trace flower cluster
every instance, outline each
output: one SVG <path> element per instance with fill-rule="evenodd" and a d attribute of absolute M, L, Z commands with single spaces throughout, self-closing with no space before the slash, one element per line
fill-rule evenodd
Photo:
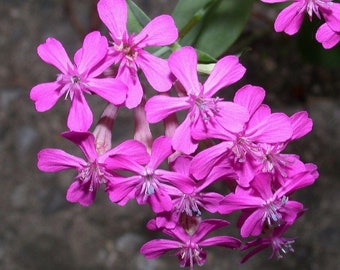
<path fill-rule="evenodd" d="M 192 267 L 205 264 L 207 254 L 205 247 L 214 246 L 243 250 L 256 247 L 244 257 L 243 262 L 259 251 L 269 246 L 280 259 L 282 252 L 292 251 L 293 240 L 281 236 L 304 211 L 303 205 L 291 198 L 294 192 L 313 183 L 318 176 L 316 165 L 303 163 L 297 155 L 283 153 L 289 142 L 300 138 L 312 130 L 312 121 L 304 111 L 288 116 L 283 113 L 272 112 L 269 106 L 264 104 L 265 90 L 259 86 L 245 85 L 236 92 L 232 101 L 224 100 L 221 90 L 240 80 L 247 71 L 236 56 L 225 56 L 216 62 L 209 75 L 204 79 L 197 73 L 198 59 L 196 51 L 193 47 L 185 46 L 171 53 L 168 59 L 158 58 L 143 48 L 150 46 L 164 46 L 173 44 L 178 39 L 178 31 L 171 16 L 163 15 L 154 18 L 137 34 L 130 34 L 127 29 L 128 6 L 125 0 L 100 0 L 97 5 L 99 16 L 110 32 L 109 40 L 97 31 L 89 33 L 85 38 L 82 47 L 76 52 L 72 63 L 61 43 L 52 37 L 38 47 L 38 53 L 42 60 L 56 67 L 60 72 L 55 81 L 40 84 L 32 88 L 30 96 L 39 112 L 50 110 L 62 95 L 71 102 L 67 123 L 68 130 L 61 135 L 78 146 L 85 158 L 78 157 L 59 149 L 43 149 L 38 154 L 38 168 L 45 172 L 54 172 L 73 168 L 78 172 L 67 191 L 66 200 L 86 206 L 93 204 L 97 192 L 103 186 L 111 202 L 124 206 L 129 200 L 134 200 L 139 204 L 149 204 L 156 216 L 146 225 L 149 230 L 158 230 L 174 239 L 155 239 L 144 244 L 140 251 L 148 258 L 156 258 L 170 250 L 175 250 L 181 266 Z M 111 134 L 118 111 L 123 105 L 135 111 L 135 137 L 113 147 L 111 143 Z M 229 225 L 225 215 L 235 211 L 241 212 L 238 224 L 241 236 L 248 241 L 243 245 L 239 239 L 225 235 L 206 237 L 210 232 Z M 93 116 L 84 94 L 99 96 L 109 102 L 92 133 Z M 153 138 L 148 124 L 164 121 L 165 135 Z M 141 72 L 155 93 L 152 97 L 147 98 L 140 80 Z M 210 189 L 217 180 L 230 189 L 226 195 Z M 220 215 L 218 219 L 204 219 L 204 211 Z M 107 76 L 107 69 L 114 67 L 118 72 L 113 76 Z M 177 111 L 184 111 L 182 121 L 178 121 L 176 115 Z M 247 237 L 255 237 L 258 239 L 249 241 Z M 309 5 L 308 10 L 318 11 Z"/>
<path fill-rule="evenodd" d="M 336 3 L 332 0 L 261 0 L 262 2 L 270 3 L 293 2 L 281 11 L 276 19 L 274 27 L 276 32 L 284 32 L 289 35 L 293 35 L 298 32 L 303 22 L 305 14 L 306 12 L 311 22 L 314 14 L 319 20 L 324 19 L 325 22 L 318 28 L 315 39 L 322 44 L 325 49 L 333 48 L 340 40 L 340 3 Z"/>

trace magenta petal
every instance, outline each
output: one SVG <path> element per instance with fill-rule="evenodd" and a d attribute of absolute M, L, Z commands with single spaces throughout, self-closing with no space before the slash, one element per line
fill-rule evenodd
<path fill-rule="evenodd" d="M 244 162 L 238 162 L 238 163 L 234 165 L 234 169 L 235 169 L 238 176 L 238 177 L 236 180 L 239 186 L 244 187 L 249 187 L 249 183 L 254 177 L 258 169 L 255 167 L 259 165 L 250 157 L 246 157 L 246 161 Z"/>
<path fill-rule="evenodd" d="M 135 190 L 136 186 L 140 183 L 141 179 L 140 176 L 133 176 L 131 177 L 118 179 L 113 183 L 112 188 L 108 189 L 107 191 L 109 195 L 109 199 L 113 202 L 117 203 L 120 205 L 125 205 L 129 199 L 130 199 L 134 198 L 135 194 Z"/>
<path fill-rule="evenodd" d="M 73 66 L 62 44 L 57 40 L 53 38 L 47 38 L 46 42 L 45 43 L 38 46 L 37 50 L 38 54 L 41 58 L 43 60 L 47 63 L 52 65 L 59 69 L 62 73 L 67 74 L 69 71 Z"/>
<path fill-rule="evenodd" d="M 143 90 L 142 86 L 138 77 L 137 71 L 133 70 L 132 70 L 124 65 L 121 64 L 118 76 L 116 78 L 120 79 L 128 88 L 127 96 L 125 104 L 127 108 L 131 109 L 137 107 L 141 102 L 144 93 Z"/>
<path fill-rule="evenodd" d="M 60 92 L 62 86 L 57 82 L 48 82 L 50 83 L 45 83 L 39 84 L 35 86 L 31 89 L 30 95 L 31 101 L 32 99 L 35 103 L 36 110 L 39 112 L 43 112 L 48 110 L 54 106 L 59 98 L 63 94 L 61 90 Z"/>
<path fill-rule="evenodd" d="M 204 84 L 204 94 L 210 97 L 212 96 L 219 90 L 236 82 L 242 78 L 246 70 L 239 62 L 238 57 L 234 56 L 226 56 L 218 61 L 215 66 L 210 75 Z"/>
<path fill-rule="evenodd" d="M 313 123 L 311 118 L 308 117 L 308 113 L 306 111 L 302 111 L 296 113 L 290 117 L 291 123 L 293 130 L 293 134 L 291 138 L 291 140 L 294 140 L 302 137 L 308 133 L 312 130 Z"/>
<path fill-rule="evenodd" d="M 173 113 L 177 112 L 177 111 L 190 108 L 191 105 L 188 102 L 188 97 L 172 97 L 160 95 L 156 96 L 154 96 L 150 98 L 147 102 L 145 106 L 147 121 L 150 123 L 156 123 L 162 120 Z"/>
<path fill-rule="evenodd" d="M 126 0 L 100 0 L 97 5 L 98 13 L 100 18 L 107 27 L 116 42 L 116 39 L 121 40 L 126 32 L 128 10 Z"/>
<path fill-rule="evenodd" d="M 88 88 L 99 96 L 111 103 L 115 105 L 120 105 L 125 102 L 126 98 L 127 88 L 127 86 L 120 81 L 116 79 L 112 78 L 100 78 L 98 79 L 94 78 L 90 78 L 92 79 L 88 79 L 87 84 Z"/>
<path fill-rule="evenodd" d="M 296 219 L 298 218 L 299 214 L 300 214 L 304 211 L 304 207 L 302 203 L 295 201 L 288 201 L 282 208 L 281 206 L 280 212 L 284 215 L 283 218 L 284 222 L 288 224 L 293 224 Z"/>
<path fill-rule="evenodd" d="M 93 134 L 89 132 L 82 132 L 70 131 L 68 132 L 63 132 L 62 135 L 65 138 L 71 141 L 79 147 L 89 161 L 92 161 L 98 158 L 98 154 L 95 147 L 95 140 Z"/>
<path fill-rule="evenodd" d="M 205 193 L 201 195 L 200 202 L 202 203 L 202 207 L 208 211 L 208 212 L 213 213 L 217 212 L 217 208 L 219 204 L 219 203 L 223 198 L 222 194 L 211 192 L 208 193 Z"/>
<path fill-rule="evenodd" d="M 297 33 L 299 30 L 302 24 L 304 17 L 304 12 L 300 12 L 300 11 L 305 9 L 305 5 L 304 1 L 298 1 L 293 3 L 279 13 L 278 17 L 276 19 L 274 26 L 276 32 L 282 32 L 282 31 L 289 35 L 293 35 Z"/>
<path fill-rule="evenodd" d="M 272 174 L 268 173 L 259 173 L 261 174 L 257 174 L 250 184 L 252 188 L 254 188 L 264 200 L 266 200 L 270 199 L 273 195 L 271 184 L 272 178 Z"/>
<path fill-rule="evenodd" d="M 238 194 L 230 193 L 221 201 L 219 206 L 218 208 L 218 212 L 222 214 L 228 214 L 238 210 L 260 207 L 263 203 L 263 200 L 257 197 L 253 196 L 242 195 Z"/>
<path fill-rule="evenodd" d="M 188 47 L 183 47 L 177 51 L 171 54 L 168 60 L 169 65 L 170 69 L 175 76 L 181 83 L 189 95 L 190 94 L 199 94 L 200 92 L 201 86 L 198 80 L 197 71 L 197 55 L 195 49 Z"/>
<path fill-rule="evenodd" d="M 291 193 L 297 190 L 308 186 L 314 183 L 316 179 L 318 176 L 317 167 L 313 164 L 306 164 L 306 170 L 307 171 L 300 172 L 290 178 L 292 179 L 287 180 L 282 187 L 277 190 L 274 195 L 277 197 L 281 197 Z"/>
<path fill-rule="evenodd" d="M 39 152 L 37 156 L 38 157 L 38 161 L 37 165 L 40 170 L 46 172 L 54 172 L 63 170 L 68 169 L 78 169 L 86 165 L 86 162 L 82 159 L 69 154 L 59 149 L 55 149 L 49 148 L 48 149 L 44 149 Z"/>
<path fill-rule="evenodd" d="M 262 121 L 255 126 L 252 127 L 247 130 L 247 137 L 254 141 L 268 143 L 272 143 L 283 142 L 289 139 L 292 135 L 292 129 L 289 118 L 285 114 L 281 113 L 273 113 L 262 119 Z"/>
<path fill-rule="evenodd" d="M 335 2 L 328 4 L 326 8 L 321 10 L 323 18 L 325 19 L 325 21 L 330 28 L 335 32 L 340 32 L 340 3 L 336 3 Z"/>
<path fill-rule="evenodd" d="M 141 164 L 146 164 L 150 161 L 150 157 L 148 153 L 144 144 L 136 140 L 127 140 L 105 153 L 106 156 L 112 156 L 108 158 L 113 160 L 112 161 L 114 163 L 115 155 L 120 155 L 133 160 Z M 111 161 L 107 161 L 107 162 L 111 162 Z"/>
<path fill-rule="evenodd" d="M 249 85 L 245 85 L 236 92 L 234 98 L 234 102 L 238 104 L 243 106 L 248 109 L 250 115 L 252 115 L 259 107 L 263 101 L 265 96 L 265 90 L 261 87 Z"/>
<path fill-rule="evenodd" d="M 213 231 L 218 229 L 229 225 L 230 224 L 228 221 L 219 219 L 208 219 L 204 220 L 200 223 L 198 228 L 195 233 L 192 237 L 192 240 L 196 242 L 197 243 L 208 234 Z"/>
<path fill-rule="evenodd" d="M 169 195 L 165 192 L 160 189 L 159 188 L 156 192 L 148 197 L 148 201 L 153 212 L 158 213 L 170 211 L 173 207 L 173 204 L 171 199 Z"/>
<path fill-rule="evenodd" d="M 239 248 L 241 245 L 241 241 L 233 237 L 227 236 L 216 236 L 204 240 L 199 243 L 200 246 L 221 246 L 227 248 Z"/>
<path fill-rule="evenodd" d="M 226 156 L 228 152 L 227 145 L 228 144 L 223 142 L 218 144 L 204 150 L 196 155 L 193 159 L 190 170 L 194 177 L 199 180 L 204 179 L 210 172 L 217 162 Z"/>
<path fill-rule="evenodd" d="M 93 117 L 92 112 L 81 91 L 75 91 L 74 94 L 71 104 L 67 121 L 67 125 L 70 130 L 77 131 L 87 131 L 90 127 L 93 121 Z"/>
<path fill-rule="evenodd" d="M 265 119 L 270 116 L 272 112 L 271 113 L 271 109 L 268 105 L 264 104 L 261 104 L 259 107 L 253 114 L 249 120 L 247 125 L 249 126 L 247 127 L 251 127 L 255 126 L 264 121 L 264 119 Z"/>
<path fill-rule="evenodd" d="M 178 173 L 180 173 L 186 175 L 190 175 L 190 166 L 192 158 L 191 156 L 183 155 L 179 155 L 181 156 L 177 156 L 174 161 L 172 161 L 170 165 L 172 170 Z"/>
<path fill-rule="evenodd" d="M 168 251 L 172 249 L 177 249 L 181 247 L 181 243 L 177 241 L 164 239 L 156 239 L 150 241 L 146 243 L 141 247 L 140 252 L 142 254 L 147 258 L 149 259 L 156 258 L 162 255 Z"/>
<path fill-rule="evenodd" d="M 172 17 L 168 15 L 160 15 L 149 22 L 135 38 L 134 40 L 135 44 L 137 44 L 142 48 L 149 46 L 160 46 L 169 45 L 175 42 L 178 36 L 178 31 Z"/>
<path fill-rule="evenodd" d="M 172 144 L 174 149 L 178 151 L 180 151 L 186 154 L 190 154 L 194 152 L 197 149 L 198 145 L 198 141 L 196 141 L 192 138 L 191 133 L 191 120 L 189 116 L 187 116 L 183 122 L 178 126 L 172 139 Z"/>
<path fill-rule="evenodd" d="M 71 184 L 71 185 L 67 191 L 66 198 L 69 202 L 82 204 L 80 205 L 84 206 L 88 206 L 93 203 L 94 200 L 96 196 L 96 191 L 89 191 L 89 187 L 88 184 L 81 181 L 75 181 L 75 182 Z"/>
<path fill-rule="evenodd" d="M 116 155 L 112 156 L 111 160 L 107 160 L 107 168 L 111 170 L 125 170 L 129 171 L 134 172 L 137 174 L 141 174 L 144 170 L 145 168 L 130 157 L 123 154 L 124 155 Z"/>
<path fill-rule="evenodd" d="M 189 193 L 193 192 L 195 184 L 194 180 L 187 176 L 180 173 L 170 172 L 163 170 L 157 170 L 157 175 L 161 177 L 163 179 L 171 183 L 171 185 L 177 188 L 183 192 L 185 193 Z"/>
<path fill-rule="evenodd" d="M 149 168 L 155 169 L 172 153 L 171 140 L 171 139 L 165 136 L 161 136 L 156 139 L 155 140 L 152 146 L 151 152 L 151 156 L 150 161 L 148 165 Z"/>
<path fill-rule="evenodd" d="M 242 226 L 240 232 L 242 237 L 257 236 L 260 234 L 263 228 L 263 221 L 264 211 L 261 207 L 260 209 L 255 210 L 245 221 Z"/>
<path fill-rule="evenodd" d="M 218 117 L 215 117 L 216 121 L 224 128 L 228 131 L 236 133 L 242 131 L 244 127 L 245 122 L 247 122 L 249 118 L 249 114 L 246 108 L 235 103 L 226 101 L 223 101 L 218 103 L 219 114 Z"/>
<path fill-rule="evenodd" d="M 80 59 L 74 59 L 78 69 L 79 74 L 87 76 L 90 75 L 91 68 L 95 67 L 102 59 L 106 56 L 108 48 L 108 43 L 106 37 L 102 36 L 99 31 L 94 31 L 88 34 L 87 34 L 84 40 L 82 49 L 81 50 L 81 54 Z"/>
<path fill-rule="evenodd" d="M 140 53 L 136 61 L 137 65 L 141 68 L 148 81 L 153 88 L 158 91 L 163 92 L 167 91 L 171 88 L 172 84 L 172 80 L 170 78 L 170 70 L 168 66 L 168 62 L 165 60 L 157 57 L 145 51 Z"/>
<path fill-rule="evenodd" d="M 329 49 L 333 47 L 340 42 L 340 32 L 336 32 L 331 29 L 327 23 L 323 23 L 318 29 L 316 33 L 316 40 L 322 44 L 322 45 L 325 49 Z"/>

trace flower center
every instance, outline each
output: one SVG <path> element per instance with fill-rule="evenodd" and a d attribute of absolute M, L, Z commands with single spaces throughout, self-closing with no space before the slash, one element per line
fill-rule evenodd
<path fill-rule="evenodd" d="M 153 170 L 149 168 L 145 168 L 144 172 L 142 173 L 143 181 L 140 193 L 144 195 L 143 200 L 144 201 L 146 201 L 147 197 L 153 194 L 154 194 L 158 187 L 158 181 L 154 174 L 154 170 Z"/>
<path fill-rule="evenodd" d="M 266 211 L 264 217 L 269 227 L 276 227 L 282 224 L 282 214 L 277 211 L 288 202 L 288 197 L 284 196 L 280 199 L 282 200 L 269 200 L 265 201 L 264 206 L 266 209 Z"/>
<path fill-rule="evenodd" d="M 277 144 L 273 146 L 267 145 L 264 146 L 263 151 L 262 159 L 261 161 L 263 165 L 262 172 L 268 172 L 273 174 L 276 172 L 280 173 L 282 177 L 287 177 L 287 174 L 285 168 L 288 165 L 294 161 L 290 160 L 289 159 L 289 158 L 284 156 L 280 154 L 283 148 L 283 144 Z"/>
<path fill-rule="evenodd" d="M 325 9 L 329 8 L 330 5 L 333 4 L 332 0 L 309 0 L 307 4 L 306 5 L 306 10 L 309 16 L 310 20 L 312 20 L 313 12 L 320 20 L 321 18 L 321 16 L 319 11 L 319 7 L 325 8 Z"/>
<path fill-rule="evenodd" d="M 235 161 L 241 162 L 241 163 L 246 161 L 246 155 L 249 154 L 255 158 L 257 158 L 259 151 L 259 146 L 247 139 L 247 138 L 240 136 L 233 145 L 232 150 L 235 155 Z"/>
<path fill-rule="evenodd" d="M 176 207 L 177 211 L 180 213 L 184 213 L 184 212 L 189 216 L 194 216 L 192 215 L 199 216 L 201 215 L 201 213 L 198 206 L 197 201 L 193 196 L 185 194 L 183 194 L 179 202 Z"/>
<path fill-rule="evenodd" d="M 275 254 L 278 259 L 282 259 L 284 254 L 286 254 L 289 252 L 294 252 L 292 245 L 295 241 L 291 239 L 287 239 L 280 237 L 274 237 L 272 241 L 272 247 Z"/>
<path fill-rule="evenodd" d="M 222 99 L 217 97 L 215 98 L 210 98 L 200 97 L 196 97 L 195 99 L 194 97 L 194 102 L 199 111 L 199 113 L 202 119 L 206 122 L 210 121 L 219 111 L 218 104 L 221 100 Z"/>
<path fill-rule="evenodd" d="M 100 185 L 107 182 L 105 175 L 105 170 L 102 165 L 97 162 L 97 160 L 93 161 L 95 162 L 89 162 L 86 167 L 85 167 L 81 170 L 76 178 L 80 180 L 85 183 L 89 183 L 89 191 L 92 192 L 96 190 L 100 187 Z"/>
<path fill-rule="evenodd" d="M 74 91 L 77 90 L 82 90 L 83 84 L 81 77 L 77 75 L 59 74 L 57 77 L 57 81 L 64 85 L 61 91 L 66 92 L 65 96 L 65 100 L 67 100 L 69 97 L 72 101 L 74 95 Z"/>
<path fill-rule="evenodd" d="M 119 52 L 122 53 L 127 61 L 127 66 L 130 67 L 135 67 L 134 64 L 136 60 L 141 49 L 139 46 L 141 42 L 145 40 L 148 36 L 149 35 L 147 35 L 139 41 L 140 42 L 135 43 L 134 38 L 135 38 L 133 34 L 129 35 L 127 33 L 122 37 L 124 38 L 120 41 L 114 43 L 114 49 Z"/>
<path fill-rule="evenodd" d="M 193 269 L 194 264 L 196 264 L 201 267 L 204 263 L 206 259 L 206 252 L 198 246 L 199 245 L 190 241 L 189 241 L 183 245 L 178 254 L 178 258 L 180 262 L 180 266 L 183 267 L 190 267 L 190 269 Z"/>

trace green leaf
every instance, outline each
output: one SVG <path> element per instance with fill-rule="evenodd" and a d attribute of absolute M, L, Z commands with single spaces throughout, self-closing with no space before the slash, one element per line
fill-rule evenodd
<path fill-rule="evenodd" d="M 207 53 L 202 51 L 198 49 L 196 49 L 197 54 L 198 58 L 198 62 L 201 63 L 209 64 L 210 63 L 215 63 L 217 61 L 216 58 L 213 57 Z"/>
<path fill-rule="evenodd" d="M 236 40 L 242 32 L 250 14 L 254 0 L 241 0 L 237 1 L 225 0 L 180 0 L 175 9 L 173 15 L 177 26 L 182 30 L 191 27 L 191 28 L 179 42 L 181 46 L 188 45 L 192 46 L 216 58 L 222 55 Z"/>
<path fill-rule="evenodd" d="M 180 29 L 184 28 L 195 15 L 195 14 L 199 14 L 204 8 L 212 0 L 179 0 L 172 14 L 178 28 Z"/>
<path fill-rule="evenodd" d="M 128 8 L 128 31 L 131 33 L 137 33 L 141 31 L 144 27 L 150 20 L 151 19 L 131 0 L 127 0 Z"/>
<path fill-rule="evenodd" d="M 149 23 L 151 19 L 131 0 L 127 0 L 127 2 L 129 9 L 136 19 L 140 25 L 142 27 L 143 27 L 148 23 Z"/>

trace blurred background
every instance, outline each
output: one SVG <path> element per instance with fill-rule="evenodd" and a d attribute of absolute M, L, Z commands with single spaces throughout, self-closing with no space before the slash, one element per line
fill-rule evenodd
<path fill-rule="evenodd" d="M 96 0 L 0 0 L 0 270 L 68 270 L 145 269 L 156 270 L 179 269 L 177 258 L 167 255 L 155 260 L 146 260 L 139 252 L 140 245 L 158 235 L 145 229 L 145 224 L 153 215 L 147 206 L 141 207 L 132 202 L 125 207 L 120 207 L 110 203 L 103 192 L 99 192 L 94 204 L 87 208 L 65 201 L 65 192 L 72 181 L 73 171 L 50 174 L 39 172 L 36 167 L 36 154 L 41 148 L 50 147 L 60 148 L 71 153 L 79 153 L 72 144 L 65 141 L 58 135 L 64 130 L 68 106 L 67 102 L 59 101 L 56 107 L 45 113 L 37 113 L 29 97 L 30 88 L 39 83 L 55 80 L 56 70 L 41 61 L 36 52 L 37 46 L 51 36 L 61 41 L 71 56 L 81 45 L 83 35 L 94 29 L 101 29 L 106 33 L 96 14 Z M 339 46 L 326 53 L 313 39 L 315 25 L 305 22 L 303 31 L 297 36 L 289 37 L 273 31 L 273 24 L 277 11 L 270 6 L 256 3 L 251 18 L 239 40 L 227 53 L 238 53 L 241 48 L 247 49 L 240 59 L 247 69 L 246 76 L 239 83 L 228 90 L 232 95 L 237 87 L 249 83 L 262 86 L 267 90 L 266 103 L 272 106 L 273 111 L 282 111 L 290 115 L 301 110 L 307 110 L 315 123 L 312 133 L 290 145 L 286 152 L 299 154 L 304 162 L 312 162 L 318 164 L 320 176 L 315 185 L 294 193 L 294 199 L 301 201 L 308 210 L 286 234 L 296 238 L 295 253 L 290 253 L 282 260 L 267 261 L 269 252 L 261 253 L 242 265 L 238 264 L 243 253 L 219 248 L 209 248 L 207 263 L 200 269 L 239 269 L 243 270 L 268 269 L 322 269 L 337 270 L 340 264 L 339 198 L 340 178 L 340 139 L 340 61 Z M 137 4 L 151 17 L 164 13 L 171 13 L 177 1 L 171 0 L 138 0 Z M 133 125 L 130 111 L 121 110 L 114 131 L 114 144 L 132 137 Z M 105 105 L 96 97 L 90 97 L 90 103 L 95 109 L 95 120 L 99 116 Z M 238 232 L 232 228 L 226 228 L 225 233 L 236 236 Z"/>

